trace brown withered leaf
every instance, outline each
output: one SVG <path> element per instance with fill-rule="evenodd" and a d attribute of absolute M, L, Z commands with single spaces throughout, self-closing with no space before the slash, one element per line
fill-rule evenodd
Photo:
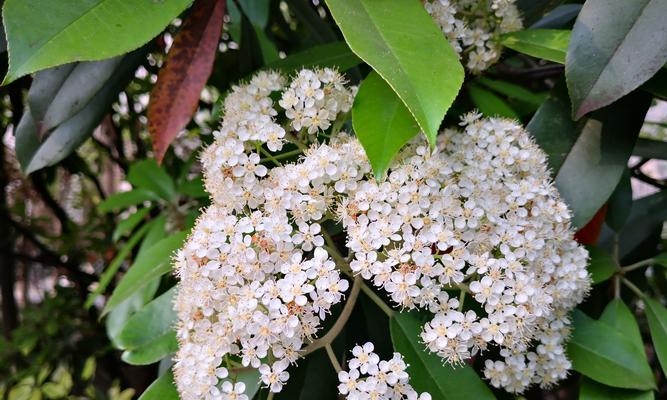
<path fill-rule="evenodd" d="M 211 73 L 221 33 L 225 7 L 225 0 L 196 0 L 190 14 L 184 22 L 169 51 L 166 62 L 159 72 L 156 84 L 151 92 L 148 108 L 148 126 L 153 142 L 153 146 L 156 158 L 160 164 L 170 144 L 191 119 L 197 107 L 200 94 Z"/>

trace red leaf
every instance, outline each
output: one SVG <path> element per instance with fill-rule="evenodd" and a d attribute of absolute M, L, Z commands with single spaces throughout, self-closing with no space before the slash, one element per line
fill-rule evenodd
<path fill-rule="evenodd" d="M 156 158 L 160 163 L 170 144 L 191 119 L 196 110 L 201 92 L 211 73 L 221 33 L 225 7 L 225 0 L 198 0 L 176 36 L 167 56 L 166 63 L 159 72 L 156 84 L 151 92 L 148 110 L 148 126 L 152 139 Z"/>
<path fill-rule="evenodd" d="M 588 223 L 588 224 L 575 233 L 574 238 L 580 243 L 586 245 L 592 245 L 597 243 L 603 223 L 605 219 L 606 213 L 609 206 L 605 203 Z"/>

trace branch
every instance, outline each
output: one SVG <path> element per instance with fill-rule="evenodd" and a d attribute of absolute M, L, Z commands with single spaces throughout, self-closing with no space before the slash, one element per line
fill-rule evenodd
<path fill-rule="evenodd" d="M 359 294 L 362 284 L 362 279 L 360 275 L 355 277 L 355 278 L 347 301 L 341 313 L 336 321 L 329 331 L 322 337 L 314 341 L 303 350 L 302 356 L 305 356 L 317 350 L 330 344 L 336 338 L 347 322 L 351 314 Z"/>
<path fill-rule="evenodd" d="M 50 193 L 44 180 L 43 170 L 31 174 L 31 180 L 36 191 L 41 197 L 43 202 L 48 206 L 59 221 L 61 225 L 61 230 L 66 233 L 70 233 L 69 218 L 64 210 L 57 202 Z"/>

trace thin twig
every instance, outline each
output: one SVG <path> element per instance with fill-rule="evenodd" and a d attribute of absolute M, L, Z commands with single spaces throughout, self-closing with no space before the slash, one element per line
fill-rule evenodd
<path fill-rule="evenodd" d="M 645 297 L 645 294 L 635 285 L 632 282 L 625 278 L 621 278 L 622 282 L 638 296 L 638 297 L 643 298 Z"/>
<path fill-rule="evenodd" d="M 325 347 L 327 354 L 328 355 L 332 365 L 337 373 L 341 372 L 342 368 L 336 357 L 336 356 L 330 344 L 326 344 Z"/>
<path fill-rule="evenodd" d="M 351 314 L 358 297 L 359 292 L 363 284 L 361 276 L 357 276 L 354 280 L 351 290 L 346 303 L 341 313 L 336 321 L 329 331 L 322 337 L 314 341 L 303 350 L 302 356 L 309 354 L 331 343 L 339 334 L 347 322 Z"/>

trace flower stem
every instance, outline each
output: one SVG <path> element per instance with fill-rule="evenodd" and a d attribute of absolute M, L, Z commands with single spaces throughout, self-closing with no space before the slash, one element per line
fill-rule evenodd
<path fill-rule="evenodd" d="M 338 373 L 342 371 L 341 365 L 340 364 L 337 359 L 335 354 L 330 344 L 328 342 L 325 346 L 326 351 L 332 365 L 336 371 Z"/>
<path fill-rule="evenodd" d="M 314 341 L 303 350 L 302 357 L 315 351 L 332 343 L 333 341 L 344 327 L 351 314 L 358 297 L 359 292 L 363 284 L 361 276 L 357 276 L 354 280 L 348 299 L 341 313 L 336 321 L 329 331 L 324 336 Z"/>
<path fill-rule="evenodd" d="M 623 283 L 624 284 L 639 297 L 644 299 L 645 295 L 636 285 L 635 286 L 632 282 L 625 278 L 621 278 Z"/>
<path fill-rule="evenodd" d="M 269 390 L 269 394 L 267 396 L 266 400 L 273 400 L 274 396 L 274 392 L 270 391 Z"/>
<path fill-rule="evenodd" d="M 650 265 L 655 263 L 655 261 L 653 258 L 649 258 L 627 266 L 623 267 L 621 267 L 621 273 L 624 274 L 632 271 L 645 266 Z"/>

